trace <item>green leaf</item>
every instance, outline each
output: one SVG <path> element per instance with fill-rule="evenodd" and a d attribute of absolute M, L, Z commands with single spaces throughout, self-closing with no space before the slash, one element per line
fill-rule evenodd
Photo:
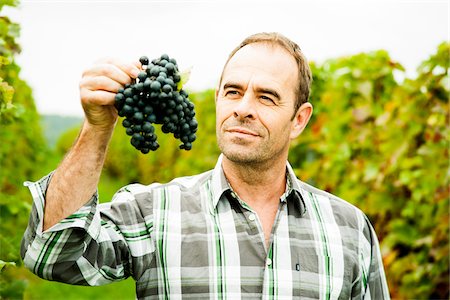
<path fill-rule="evenodd" d="M 184 70 L 180 73 L 180 77 L 181 77 L 180 81 L 177 85 L 178 90 L 181 90 L 183 87 L 188 81 L 189 80 L 192 69 L 192 67 L 190 67 L 185 70 Z"/>
<path fill-rule="evenodd" d="M 3 271 L 4 268 L 8 266 L 16 266 L 16 263 L 14 262 L 6 262 L 2 260 L 0 260 L 0 272 Z"/>

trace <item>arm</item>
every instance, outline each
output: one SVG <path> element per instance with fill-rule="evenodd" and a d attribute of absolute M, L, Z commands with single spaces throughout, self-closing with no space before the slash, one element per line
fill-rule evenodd
<path fill-rule="evenodd" d="M 99 180 L 107 149 L 117 118 L 117 112 L 114 106 L 114 97 L 119 88 L 128 83 L 137 75 L 139 63 L 127 64 L 112 60 L 105 60 L 98 63 L 83 73 L 83 77 L 80 83 L 80 91 L 81 101 L 86 118 L 79 136 L 71 150 L 54 173 L 46 193 L 43 231 L 46 230 L 61 220 L 70 215 L 85 204 L 91 198 L 95 191 Z"/>
<path fill-rule="evenodd" d="M 113 105 L 115 92 L 124 84 L 130 82 L 133 70 L 137 70 L 138 64 L 123 64 L 113 61 L 104 61 L 85 71 L 80 85 L 81 99 L 86 118 L 79 136 L 73 147 L 54 173 L 35 183 L 27 183 L 33 198 L 33 205 L 28 226 L 22 240 L 21 254 L 26 267 L 39 276 L 45 279 L 61 281 L 72 284 L 99 285 L 123 279 L 134 274 L 132 269 L 134 254 L 128 238 L 122 231 L 137 224 L 145 224 L 141 211 L 133 195 L 125 190 L 117 194 L 118 204 L 106 204 L 98 205 L 98 198 L 95 192 L 103 164 L 107 147 L 117 118 L 117 113 Z M 151 261 L 152 253 L 151 249 L 145 255 L 145 262 Z M 136 265 L 143 265 L 140 260 Z"/>
<path fill-rule="evenodd" d="M 359 263 L 357 277 L 353 282 L 351 299 L 358 300 L 362 299 L 369 300 L 373 299 L 388 300 L 390 299 L 389 291 L 388 288 L 378 241 L 375 231 L 368 218 L 361 212 L 358 218 L 359 228 L 359 246 L 358 259 Z"/>
<path fill-rule="evenodd" d="M 368 229 L 370 238 L 371 250 L 370 265 L 368 271 L 367 285 L 365 294 L 364 299 L 381 299 L 385 300 L 390 299 L 390 296 L 387 283 L 381 254 L 378 239 L 376 235 L 375 231 L 369 220 L 366 217 L 366 222 Z"/>
<path fill-rule="evenodd" d="M 33 204 L 28 226 L 22 239 L 21 254 L 25 266 L 31 271 L 42 278 L 71 284 L 96 286 L 122 280 L 131 275 L 138 279 L 152 262 L 154 258 L 154 244 L 151 236 L 153 220 L 152 215 L 152 196 L 150 187 L 139 185 L 130 185 L 119 190 L 114 197 L 113 201 L 98 205 L 97 193 L 82 207 L 71 215 L 44 232 L 42 230 L 46 190 L 51 176 L 47 176 L 37 182 L 27 184 L 33 197 Z M 135 229 L 142 233 L 136 241 Z"/>
<path fill-rule="evenodd" d="M 54 173 L 49 184 L 45 198 L 45 207 L 43 231 L 48 229 L 83 206 L 94 194 L 99 180 L 105 157 L 105 153 L 112 133 L 113 128 L 101 129 L 95 128 L 86 121 L 74 146 Z"/>

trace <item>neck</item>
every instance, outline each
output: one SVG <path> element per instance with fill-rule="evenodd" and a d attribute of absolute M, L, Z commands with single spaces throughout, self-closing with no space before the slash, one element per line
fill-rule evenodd
<path fill-rule="evenodd" d="M 236 163 L 229 160 L 224 156 L 222 166 L 226 177 L 234 191 L 238 194 L 240 198 L 244 201 L 251 207 L 255 209 L 264 207 L 271 204 L 278 204 L 281 195 L 285 192 L 286 182 L 286 158 L 264 164 L 253 165 Z"/>

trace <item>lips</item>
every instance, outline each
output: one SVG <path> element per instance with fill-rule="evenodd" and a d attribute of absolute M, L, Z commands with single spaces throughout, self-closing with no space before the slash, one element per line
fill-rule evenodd
<path fill-rule="evenodd" d="M 246 128 L 240 127 L 231 127 L 224 130 L 227 132 L 243 134 L 253 136 L 260 136 L 259 134 L 253 131 Z"/>

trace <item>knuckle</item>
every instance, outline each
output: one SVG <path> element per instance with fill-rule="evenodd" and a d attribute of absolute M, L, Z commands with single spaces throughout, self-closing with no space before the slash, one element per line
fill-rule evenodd
<path fill-rule="evenodd" d="M 96 89 L 102 88 L 102 82 L 99 76 L 94 76 L 96 77 L 91 78 L 91 83 L 92 87 L 94 87 Z"/>
<path fill-rule="evenodd" d="M 82 79 L 88 76 L 89 76 L 89 75 L 91 72 L 92 68 L 86 68 L 88 69 L 84 69 L 82 73 Z"/>
<path fill-rule="evenodd" d="M 79 83 L 79 87 L 80 89 L 84 89 L 87 85 L 87 82 L 88 80 L 86 76 L 84 76 L 80 79 Z"/>
<path fill-rule="evenodd" d="M 114 68 L 113 65 L 109 64 L 110 63 L 107 63 L 100 65 L 99 73 L 106 76 L 110 75 L 114 72 Z"/>

